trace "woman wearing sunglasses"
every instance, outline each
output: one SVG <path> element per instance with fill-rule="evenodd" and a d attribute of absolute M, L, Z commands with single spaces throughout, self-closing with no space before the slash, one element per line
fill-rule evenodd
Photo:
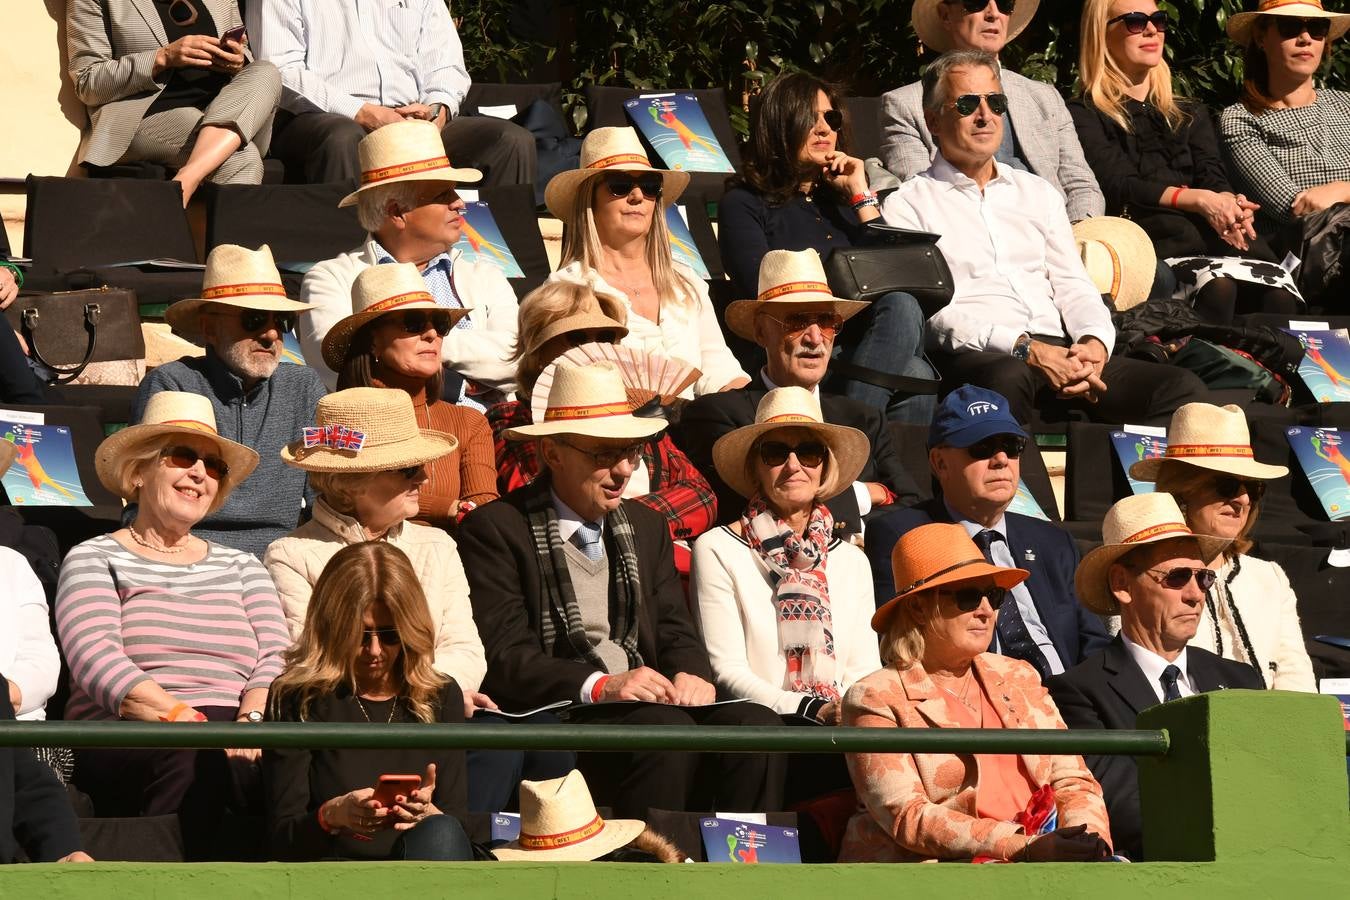
<path fill-rule="evenodd" d="M 322 342 L 324 363 L 338 374 L 337 388 L 386 387 L 405 391 L 411 397 L 419 426 L 456 438 L 457 450 L 426 465 L 426 480 L 420 485 L 417 521 L 439 527 L 453 527 L 467 511 L 497 498 L 491 430 L 482 412 L 442 400 L 442 340 L 470 310 L 437 306 L 415 265 L 409 264 L 388 264 L 369 267 L 358 273 L 351 289 L 352 314 L 334 324 Z"/>
<path fill-rule="evenodd" d="M 1297 611 L 1297 598 L 1283 569 L 1276 563 L 1249 555 L 1252 545 L 1250 535 L 1259 513 L 1267 482 L 1288 476 L 1288 468 L 1255 461 L 1244 413 L 1236 406 L 1219 407 L 1201 402 L 1180 406 L 1169 424 L 1165 457 L 1134 463 L 1130 476 L 1157 483 L 1157 490 L 1173 494 L 1192 531 L 1231 541 L 1216 558 L 1205 562 L 1219 577 L 1206 594 L 1198 630 L 1190 643 L 1226 658 L 1253 665 L 1272 689 L 1317 692 L 1316 683 Z"/>
<path fill-rule="evenodd" d="M 1065 728 L 1065 724 L 1031 664 L 987 652 L 1000 606 L 1029 572 L 990 565 L 961 525 L 934 523 L 915 528 L 899 538 L 891 557 L 898 595 L 875 611 L 871 624 L 880 635 L 884 668 L 859 681 L 844 697 L 844 725 L 880 728 Z M 1101 789 L 1080 756 L 1032 754 L 858 753 L 845 754 L 861 807 L 848 824 L 839 862 L 883 862 L 987 859 L 1013 861 L 1098 861 L 1111 854 L 1111 835 Z M 1048 807 L 1055 811 L 1058 823 L 1039 832 L 1014 822 L 1019 813 Z"/>
<path fill-rule="evenodd" d="M 701 377 L 683 394 L 687 398 L 743 386 L 750 380 L 728 348 L 705 282 L 693 270 L 673 259 L 666 213 L 688 185 L 689 173 L 653 168 L 633 128 L 594 128 L 582 143 L 579 169 L 559 173 L 549 181 L 545 194 L 546 207 L 565 224 L 560 268 L 549 279 L 589 285 L 597 293 L 612 295 L 626 306 L 628 332 L 622 343 L 636 349 L 686 361 L 701 371 Z"/>
<path fill-rule="evenodd" d="M 1269 244 L 1255 232 L 1254 217 L 1259 205 L 1232 189 L 1219 154 L 1217 140 L 1208 110 L 1201 104 L 1176 98 L 1164 49 L 1170 17 L 1151 0 L 1086 0 L 1081 17 L 1080 74 L 1084 94 L 1068 104 L 1085 154 L 1106 197 L 1106 214 L 1131 217 L 1151 236 L 1158 255 L 1175 273 L 1180 295 L 1190 298 L 1201 319 L 1220 324 L 1230 324 L 1234 315 L 1260 311 L 1295 313 L 1303 303 L 1290 276 L 1278 266 Z"/>
<path fill-rule="evenodd" d="M 207 721 L 240 722 L 237 747 L 248 748 L 248 723 L 261 720 L 271 681 L 280 673 L 287 637 L 277 593 L 267 573 L 252 555 L 195 537 L 191 529 L 219 505 L 259 464 L 257 452 L 218 435 L 211 401 L 197 394 L 162 390 L 148 401 L 141 422 L 109 436 L 97 449 L 95 463 L 99 480 L 111 491 L 137 505 L 130 525 L 72 548 L 62 565 L 55 607 L 57 629 L 70 672 L 71 693 L 65 709 L 65 719 L 189 723 Z M 213 751 L 104 749 L 75 751 L 74 783 L 92 798 L 98 816 L 179 815 L 188 859 L 208 858 L 215 827 L 232 799 L 232 781 L 242 786 L 255 782 L 258 749 Z"/>
<path fill-rule="evenodd" d="M 418 576 L 404 553 L 387 542 L 367 542 L 345 547 L 334 555 L 319 577 L 299 640 L 287 655 L 285 672 L 275 681 L 267 717 L 273 721 L 328 723 L 463 723 L 464 707 L 460 686 L 435 666 L 437 632 Z M 473 860 L 473 850 L 461 822 L 466 820 L 466 767 L 464 751 L 446 750 L 325 748 L 267 750 L 263 756 L 263 774 L 271 849 L 276 859 L 301 861 L 331 858 L 366 859 Z M 374 798 L 381 775 L 419 775 L 420 784 L 401 785 L 389 804 Z"/>

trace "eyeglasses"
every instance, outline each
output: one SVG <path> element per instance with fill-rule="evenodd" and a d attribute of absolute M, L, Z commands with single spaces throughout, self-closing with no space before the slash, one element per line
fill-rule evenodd
<path fill-rule="evenodd" d="M 238 320 L 243 331 L 252 334 L 260 332 L 273 326 L 280 335 L 293 331 L 298 321 L 298 313 L 287 311 L 273 311 L 246 309 L 240 312 Z M 218 310 L 214 314 L 227 317 L 234 315 L 233 311 Z"/>
<path fill-rule="evenodd" d="M 646 442 L 638 442 L 620 447 L 603 449 L 596 451 L 585 449 L 555 436 L 555 441 L 575 451 L 591 458 L 597 468 L 612 469 L 621 461 L 625 460 L 634 465 L 639 461 Z"/>
<path fill-rule="evenodd" d="M 783 465 L 787 461 L 789 454 L 795 454 L 800 465 L 807 468 L 815 468 L 823 464 L 828 452 L 824 444 L 818 441 L 806 441 L 793 446 L 780 441 L 765 441 L 760 444 L 758 449 L 760 460 L 766 465 L 772 467 Z"/>
<path fill-rule="evenodd" d="M 1223 500 L 1232 500 L 1245 492 L 1252 503 L 1259 502 L 1265 493 L 1266 486 L 1264 482 L 1256 480 L 1250 480 L 1229 476 L 1219 476 L 1212 483 L 1214 493 Z"/>
<path fill-rule="evenodd" d="M 977 94 L 972 93 L 958 96 L 952 104 L 960 116 L 964 118 L 973 114 L 978 110 L 983 98 L 991 113 L 1002 116 L 1007 110 L 1007 97 L 1002 93 Z"/>
<path fill-rule="evenodd" d="M 190 469 L 200 460 L 207 476 L 218 481 L 223 481 L 229 473 L 229 467 L 220 456 L 212 455 L 201 455 L 191 447 L 181 446 L 167 447 L 160 451 L 160 458 L 164 459 L 169 466 L 178 469 Z"/>
<path fill-rule="evenodd" d="M 421 206 L 432 205 L 451 205 L 460 199 L 455 188 L 451 187 L 446 189 L 427 199 L 419 202 Z"/>
<path fill-rule="evenodd" d="M 378 638 L 379 645 L 397 646 L 401 644 L 401 638 L 396 627 L 380 627 L 373 629 L 363 629 L 361 643 L 362 647 L 369 646 L 373 637 Z"/>
<path fill-rule="evenodd" d="M 792 313 L 781 319 L 767 314 L 766 317 L 780 324 L 783 328 L 787 337 L 794 337 L 801 334 L 814 325 L 827 337 L 832 337 L 838 332 L 844 321 L 840 315 L 832 311 L 820 311 L 816 312 L 800 312 Z"/>
<path fill-rule="evenodd" d="M 416 479 L 419 474 L 424 470 L 426 464 L 419 464 L 388 471 L 395 471 L 406 480 L 411 482 Z"/>
<path fill-rule="evenodd" d="M 613 344 L 618 342 L 619 338 L 618 333 L 613 329 L 582 329 L 580 330 L 566 332 L 564 336 L 568 344 L 572 347 L 577 347 L 589 343 L 598 343 Z"/>
<path fill-rule="evenodd" d="M 944 0 L 948 5 L 960 4 L 969 15 L 984 11 L 988 5 L 988 0 Z M 1015 7 L 1015 0 L 995 0 L 995 5 L 999 12 L 1005 15 L 1011 15 Z"/>
<path fill-rule="evenodd" d="M 168 4 L 168 15 L 175 24 L 181 26 L 189 26 L 196 23 L 199 16 L 199 12 L 195 5 L 189 0 L 171 0 Z"/>
<path fill-rule="evenodd" d="M 1187 587 L 1193 576 L 1200 590 L 1207 591 L 1212 587 L 1217 578 L 1217 573 L 1210 569 L 1203 568 L 1177 567 L 1168 570 L 1148 569 L 1143 571 L 1160 585 L 1172 590 L 1180 590 Z"/>
<path fill-rule="evenodd" d="M 1160 10 L 1149 14 L 1137 11 L 1127 13 L 1108 19 L 1106 23 L 1107 27 L 1116 22 L 1122 22 L 1129 34 L 1134 35 L 1142 34 L 1150 23 L 1158 33 L 1167 33 L 1169 22 L 1168 13 Z"/>
<path fill-rule="evenodd" d="M 965 587 L 954 589 L 938 588 L 939 595 L 951 597 L 957 609 L 961 612 L 972 612 L 979 607 L 983 599 L 987 599 L 992 610 L 998 610 L 1008 593 L 1007 589 L 991 585 L 989 586 Z"/>
<path fill-rule="evenodd" d="M 663 182 L 660 175 L 641 175 L 635 176 L 617 174 L 605 176 L 604 181 L 611 195 L 615 198 L 623 198 L 631 194 L 635 187 L 640 190 L 644 199 L 651 201 L 658 200 L 662 196 Z"/>
<path fill-rule="evenodd" d="M 975 460 L 982 460 L 991 458 L 1000 452 L 1004 453 L 1009 459 L 1018 459 L 1025 450 L 1026 440 L 1023 436 L 1008 434 L 997 434 L 986 438 L 973 444 L 966 448 L 966 452 Z"/>
<path fill-rule="evenodd" d="M 444 310 L 407 310 L 402 313 L 401 323 L 403 331 L 411 335 L 421 335 L 431 326 L 439 337 L 445 337 L 452 328 L 451 314 Z M 386 320 L 397 323 L 401 321 L 390 316 Z"/>
<path fill-rule="evenodd" d="M 831 108 L 822 112 L 818 113 L 818 119 L 822 118 L 829 129 L 835 132 L 839 132 L 843 124 L 843 114 L 840 110 Z"/>
<path fill-rule="evenodd" d="M 1332 20 L 1328 18 L 1300 18 L 1278 15 L 1266 17 L 1274 19 L 1279 35 L 1284 40 L 1296 39 L 1306 32 L 1312 40 L 1321 41 L 1328 37 Z"/>

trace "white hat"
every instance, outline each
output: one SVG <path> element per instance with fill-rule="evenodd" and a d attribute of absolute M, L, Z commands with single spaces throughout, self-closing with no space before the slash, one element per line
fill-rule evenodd
<path fill-rule="evenodd" d="M 562 362 L 555 369 L 542 420 L 507 430 L 504 435 L 511 440 L 527 440 L 558 435 L 574 435 L 633 440 L 650 437 L 667 428 L 667 420 L 659 415 L 636 416 L 621 373 L 615 364 L 603 362 L 580 366 Z"/>
<path fill-rule="evenodd" d="M 351 287 L 353 313 L 335 323 L 322 341 L 322 356 L 325 363 L 333 372 L 338 372 L 346 360 L 352 338 L 366 323 L 387 313 L 413 309 L 442 310 L 450 315 L 452 325 L 469 314 L 470 309 L 441 307 L 433 299 L 417 267 L 413 263 L 372 265 L 358 273 Z"/>
<path fill-rule="evenodd" d="M 580 189 L 589 178 L 603 171 L 630 172 L 653 172 L 661 175 L 663 180 L 662 203 L 668 205 L 674 202 L 688 186 L 690 179 L 688 172 L 659 169 L 652 166 L 635 130 L 630 127 L 599 127 L 590 132 L 583 141 L 580 153 L 580 168 L 559 173 L 551 178 L 545 189 L 545 203 L 550 212 L 565 223 L 569 220 Z"/>
<path fill-rule="evenodd" d="M 943 54 L 953 49 L 948 32 L 942 23 L 937 11 L 938 6 L 945 0 L 915 0 L 911 20 L 916 33 L 922 43 L 931 49 Z M 1018 0 L 1009 16 L 1006 43 L 1011 43 L 1027 26 L 1037 11 L 1039 0 Z"/>
<path fill-rule="evenodd" d="M 523 780 L 520 785 L 520 838 L 493 850 L 493 854 L 501 861 L 590 861 L 629 844 L 647 828 L 643 821 L 618 819 L 604 820 L 599 816 L 584 778 L 579 771 L 575 770 L 560 778 L 542 781 Z"/>
<path fill-rule="evenodd" d="M 306 471 L 360 473 L 380 472 L 426 464 L 457 450 L 459 438 L 434 429 L 420 429 L 410 395 L 401 389 L 356 387 L 326 395 L 318 401 L 316 415 L 317 425 L 303 429 L 303 437 L 279 451 L 284 462 Z"/>
<path fill-rule="evenodd" d="M 830 290 L 819 254 L 814 248 L 800 251 L 771 250 L 762 257 L 758 275 L 758 297 L 754 300 L 737 300 L 728 305 L 725 316 L 727 327 L 741 337 L 754 341 L 754 319 L 759 312 L 787 314 L 796 309 L 832 309 L 845 320 L 860 312 L 869 305 L 866 301 L 845 300 L 834 296 Z"/>
<path fill-rule="evenodd" d="M 453 168 L 448 160 L 439 129 L 431 122 L 424 120 L 405 120 L 380 127 L 362 139 L 358 147 L 360 170 L 360 187 L 340 200 L 339 207 L 354 205 L 360 193 L 369 189 L 399 182 L 424 181 L 455 183 L 472 183 L 481 180 L 483 174 L 475 168 Z"/>
<path fill-rule="evenodd" d="M 1174 461 L 1230 475 L 1258 479 L 1277 479 L 1289 474 L 1287 467 L 1262 463 L 1255 460 L 1245 415 L 1239 406 L 1229 404 L 1221 407 L 1201 402 L 1183 404 L 1175 411 L 1168 425 L 1166 451 L 1163 457 L 1146 459 L 1134 463 L 1130 468 L 1130 477 L 1145 481 L 1154 481 L 1165 462 Z"/>
<path fill-rule="evenodd" d="M 1156 274 L 1157 258 L 1151 239 L 1139 225 L 1129 219 L 1107 216 L 1098 216 L 1079 221 L 1071 227 L 1084 265 L 1099 293 L 1111 297 L 1113 310 L 1126 311 L 1147 300 Z"/>
<path fill-rule="evenodd" d="M 269 247 L 265 244 L 255 251 L 238 245 L 222 244 L 212 249 L 207 258 L 203 279 L 202 297 L 177 301 L 165 310 L 165 319 L 176 333 L 196 343 L 202 340 L 198 313 L 205 304 L 219 304 L 245 309 L 280 312 L 301 312 L 312 309 L 311 305 L 289 300 Z"/>
<path fill-rule="evenodd" d="M 1350 27 L 1350 14 L 1329 12 L 1323 9 L 1320 0 L 1260 0 L 1255 11 L 1238 13 L 1229 17 L 1226 29 L 1231 40 L 1244 46 L 1250 42 L 1253 25 L 1260 16 L 1288 16 L 1302 18 L 1332 18 L 1328 40 L 1334 40 L 1342 36 Z"/>

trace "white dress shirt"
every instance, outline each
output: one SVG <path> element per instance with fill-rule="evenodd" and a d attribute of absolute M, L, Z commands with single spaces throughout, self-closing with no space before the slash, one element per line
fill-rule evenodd
<path fill-rule="evenodd" d="M 1187 650 L 1183 649 L 1176 659 L 1170 661 L 1135 643 L 1122 633 L 1121 637 L 1128 652 L 1135 663 L 1139 667 L 1160 703 L 1165 702 L 1164 691 L 1161 680 L 1165 668 L 1169 665 L 1174 665 L 1181 671 L 1176 684 L 1182 698 L 1197 694 L 1189 679 L 1187 664 Z"/>
<path fill-rule="evenodd" d="M 940 234 L 939 246 L 954 276 L 954 299 L 927 322 L 930 340 L 947 352 L 986 351 L 1010 353 L 1018 337 L 1024 333 L 1079 339 L 1096 336 L 1110 352 L 1115 336 L 1109 311 L 1081 262 L 1061 195 L 1047 181 L 1033 174 L 995 163 L 995 176 L 981 190 L 976 182 L 956 169 L 939 154 L 929 169 L 899 186 L 881 206 L 886 224 Z"/>

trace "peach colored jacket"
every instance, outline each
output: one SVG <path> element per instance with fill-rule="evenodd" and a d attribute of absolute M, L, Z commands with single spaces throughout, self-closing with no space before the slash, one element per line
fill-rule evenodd
<path fill-rule="evenodd" d="M 1010 860 L 1018 856 L 1029 841 L 1018 824 L 976 817 L 976 789 L 979 782 L 978 761 L 970 754 L 847 753 L 846 761 L 861 804 L 847 826 L 839 862 L 913 862 L 970 858 L 981 855 Z M 957 728 L 938 689 L 920 663 L 902 671 L 890 665 L 857 681 L 844 697 L 843 724 L 864 727 Z M 1003 728 L 1067 728 L 1033 666 L 1022 661 L 984 652 L 975 658 L 975 672 L 999 714 Z M 1026 754 L 1022 758 L 1035 789 L 1051 783 L 1056 793 L 1060 827 L 1083 824 L 1111 844 L 1107 814 L 1100 787 L 1080 756 Z"/>

